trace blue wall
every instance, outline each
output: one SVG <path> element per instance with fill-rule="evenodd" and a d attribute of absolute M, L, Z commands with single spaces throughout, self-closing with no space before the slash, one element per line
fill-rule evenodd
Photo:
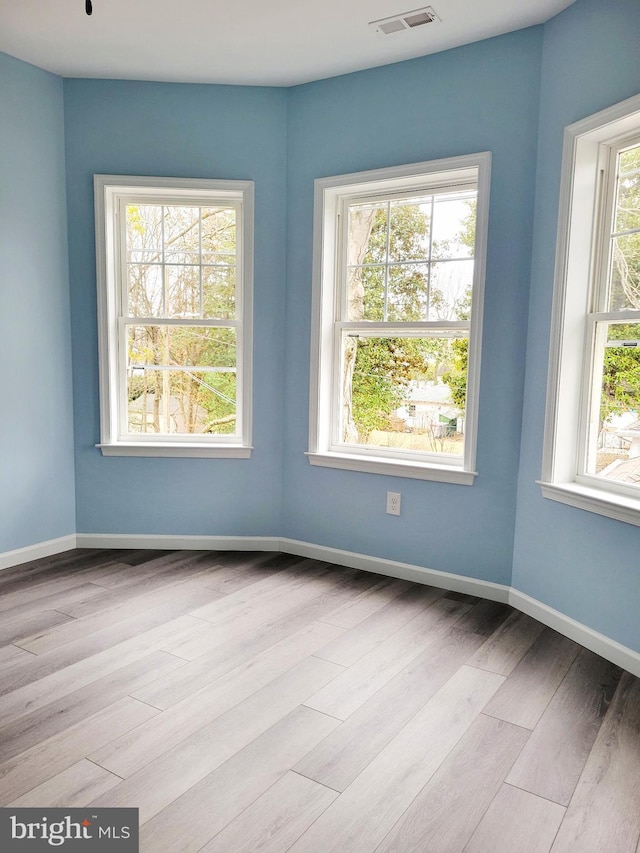
<path fill-rule="evenodd" d="M 284 351 L 286 183 L 286 91 L 277 89 L 107 81 L 65 80 L 66 145 L 74 367 L 78 532 L 90 533 L 278 535 L 280 524 L 282 469 L 282 382 Z M 93 201 L 93 173 L 237 179 L 255 180 L 254 405 L 254 454 L 250 460 L 176 459 L 103 457 L 95 445 L 99 440 L 99 415 Z"/>
<path fill-rule="evenodd" d="M 2 446 L 0 469 L 0 553 L 74 533 L 75 525 L 71 363 L 64 164 L 63 91 L 61 79 L 0 53 L 0 268 L 1 272 L 0 363 L 4 366 L 0 375 L 0 438 Z"/>
<path fill-rule="evenodd" d="M 539 91 L 542 28 L 533 28 L 431 56 L 294 88 L 289 100 L 289 233 L 287 358 L 284 533 L 290 537 L 503 583 L 510 583 L 524 367 Z M 472 487 L 310 467 L 303 454 L 307 447 L 313 180 L 318 177 L 487 150 L 493 152 L 477 465 L 480 474 Z M 398 518 L 385 515 L 386 490 L 402 492 L 402 515 Z"/>
<path fill-rule="evenodd" d="M 527 369 L 513 575 L 513 586 L 633 649 L 640 650 L 640 528 L 543 499 L 535 480 L 540 478 L 549 338 L 563 134 L 564 126 L 640 92 L 640 5 L 634 0 L 617 0 L 604 6 L 595 0 L 580 0 L 546 25 L 544 39 L 533 258 L 527 358 Z"/>

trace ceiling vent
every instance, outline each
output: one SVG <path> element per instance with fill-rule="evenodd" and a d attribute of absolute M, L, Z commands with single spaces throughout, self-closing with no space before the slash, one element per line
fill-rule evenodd
<path fill-rule="evenodd" d="M 369 22 L 369 26 L 374 29 L 376 33 L 383 36 L 394 35 L 398 33 L 413 29 L 429 24 L 440 22 L 440 19 L 431 6 L 414 10 L 387 18 Z"/>

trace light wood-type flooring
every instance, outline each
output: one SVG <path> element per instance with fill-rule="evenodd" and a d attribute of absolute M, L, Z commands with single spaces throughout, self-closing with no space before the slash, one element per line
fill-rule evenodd
<path fill-rule="evenodd" d="M 0 572 L 0 805 L 139 807 L 141 848 L 144 853 L 414 853 L 640 853 L 640 680 L 508 606 L 457 593 L 282 554 L 77 550 Z"/>

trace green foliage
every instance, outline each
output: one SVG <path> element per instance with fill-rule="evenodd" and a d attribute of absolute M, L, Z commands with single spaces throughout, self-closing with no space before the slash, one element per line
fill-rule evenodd
<path fill-rule="evenodd" d="M 640 347 L 606 347 L 604 354 L 602 389 L 600 412 L 600 418 L 603 423 L 608 416 L 630 411 L 638 411 L 640 404 Z M 609 326 L 609 340 L 635 340 L 640 338 L 640 324 L 626 324 L 620 323 Z"/>
<path fill-rule="evenodd" d="M 235 316 L 235 266 L 236 234 L 235 211 L 224 207 L 172 206 L 156 204 L 142 205 L 129 204 L 127 208 L 127 292 L 129 317 L 158 318 L 158 322 L 130 326 L 128 337 L 129 376 L 128 380 L 129 420 L 131 429 L 164 433 L 178 428 L 187 433 L 234 433 L 236 428 L 236 334 L 235 329 L 161 325 L 163 317 L 180 318 L 227 318 Z"/>
<path fill-rule="evenodd" d="M 360 436 L 365 438 L 374 429 L 387 429 L 391 427 L 390 414 L 402 404 L 409 381 L 417 376 L 422 376 L 426 369 L 427 352 L 424 341 L 420 339 L 400 338 L 363 338 L 358 339 L 353 380 L 353 418 Z"/>
<path fill-rule="evenodd" d="M 426 320 L 429 301 L 431 317 L 446 317 L 449 310 L 443 295 L 429 282 L 429 260 L 451 256 L 451 241 L 434 241 L 430 251 L 431 214 L 427 205 L 413 203 L 378 204 L 374 209 L 364 207 L 352 209 L 352 237 L 350 247 L 350 263 L 359 265 L 351 270 L 350 291 L 350 319 L 413 321 Z M 352 416 L 360 440 L 364 441 L 373 430 L 392 429 L 391 414 L 406 401 L 409 384 L 412 380 L 442 380 L 450 386 L 454 404 L 463 409 L 465 404 L 468 355 L 468 339 L 361 337 L 357 343 L 351 388 Z M 474 200 L 468 202 L 469 212 L 455 241 L 474 251 L 476 207 Z M 469 290 L 454 307 L 455 316 L 465 320 L 470 317 L 471 295 Z M 387 288 L 384 281 L 385 262 L 389 262 Z M 362 227 L 369 216 L 369 229 Z"/>
<path fill-rule="evenodd" d="M 466 339 L 456 339 L 451 342 L 452 357 L 451 360 L 451 367 L 442 377 L 443 382 L 449 385 L 453 404 L 464 411 L 466 403 L 468 361 L 468 349 L 469 341 Z"/>
<path fill-rule="evenodd" d="M 640 145 L 620 154 L 619 167 L 620 171 L 614 218 L 614 232 L 630 232 L 613 240 L 610 292 L 608 310 L 640 310 Z M 604 354 L 602 391 L 600 402 L 600 418 L 603 423 L 609 415 L 638 410 L 640 403 L 640 348 L 622 347 L 607 347 Z M 609 340 L 635 340 L 640 338 L 640 324 L 615 323 L 609 326 Z"/>
<path fill-rule="evenodd" d="M 477 199 L 467 201 L 469 211 L 463 222 L 461 231 L 458 236 L 458 240 L 470 250 L 473 255 L 475 249 L 477 210 Z"/>
<path fill-rule="evenodd" d="M 408 321 L 425 319 L 428 290 L 428 277 L 425 265 L 411 264 L 390 267 L 387 297 L 385 305 L 384 266 L 387 258 L 392 262 L 423 261 L 428 260 L 430 217 L 416 204 L 391 205 L 389 220 L 386 204 L 375 209 L 361 264 L 371 265 L 355 271 L 364 290 L 363 303 L 363 318 L 369 320 L 397 320 Z"/>
<path fill-rule="evenodd" d="M 466 403 L 468 364 L 469 342 L 468 338 L 458 338 L 451 341 L 451 351 L 450 368 L 442 377 L 442 381 L 449 386 L 454 405 L 464 411 Z M 458 312 L 461 319 L 469 319 L 471 315 L 471 294 L 467 293 L 459 307 Z M 466 222 L 466 229 L 471 219 L 475 230 L 475 202 Z"/>

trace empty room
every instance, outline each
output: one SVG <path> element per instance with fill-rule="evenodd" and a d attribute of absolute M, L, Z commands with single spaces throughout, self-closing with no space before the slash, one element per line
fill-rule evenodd
<path fill-rule="evenodd" d="M 3 850 L 67 848 L 176 853 L 640 853 L 640 4 L 635 0 L 443 0 L 419 8 L 389 0 L 259 3 L 255 0 L 0 0 L 0 325 L 2 440 L 0 472 L 0 838 Z"/>

